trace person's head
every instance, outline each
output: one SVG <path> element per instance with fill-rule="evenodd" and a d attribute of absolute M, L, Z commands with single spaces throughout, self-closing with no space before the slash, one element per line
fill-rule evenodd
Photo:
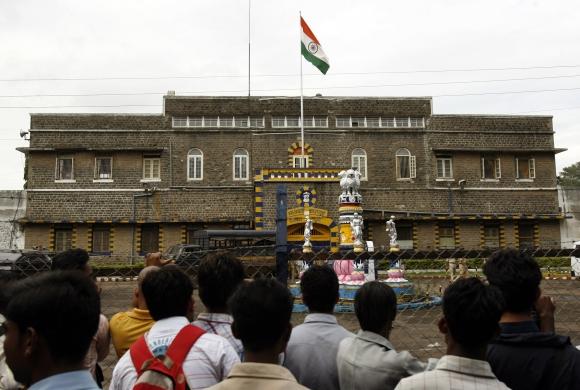
<path fill-rule="evenodd" d="M 448 348 L 459 348 L 464 352 L 481 351 L 494 336 L 499 328 L 498 322 L 501 316 L 503 308 L 503 299 L 499 290 L 492 286 L 487 286 L 479 278 L 471 277 L 472 278 L 459 279 L 446 288 L 443 298 L 443 317 L 439 323 L 439 330 L 445 334 Z"/>
<path fill-rule="evenodd" d="M 81 272 L 75 271 L 59 271 L 39 274 L 16 283 L 5 313 L 6 319 L 6 338 L 4 344 L 7 364 L 11 369 L 17 381 L 27 386 L 45 376 L 47 372 L 63 372 L 82 369 L 85 356 L 98 327 L 100 314 L 100 298 L 92 280 Z"/>
<path fill-rule="evenodd" d="M 11 289 L 17 280 L 21 279 L 20 278 L 19 274 L 15 273 L 11 271 L 6 271 L 2 270 L 0 273 L 0 314 L 3 314 L 9 301 Z"/>
<path fill-rule="evenodd" d="M 148 273 L 160 269 L 156 266 L 148 266 L 143 268 L 138 275 L 137 280 L 137 285 L 134 290 L 133 301 L 133 306 L 140 309 L 147 310 L 147 306 L 142 290 L 142 284 L 145 277 Z"/>
<path fill-rule="evenodd" d="M 225 252 L 221 252 L 209 256 L 200 263 L 197 276 L 200 299 L 207 308 L 209 312 L 226 312 L 228 300 L 244 279 L 245 275 L 243 265 L 240 260 L 232 255 Z"/>
<path fill-rule="evenodd" d="M 149 311 L 152 318 L 156 321 L 167 318 L 177 316 L 184 316 L 189 318 L 193 313 L 193 284 L 189 277 L 179 268 L 174 265 L 168 265 L 148 273 L 143 280 L 141 288 Z"/>
<path fill-rule="evenodd" d="M 92 267 L 88 264 L 89 260 L 89 256 L 87 251 L 80 248 L 75 249 L 70 249 L 59 253 L 53 257 L 51 266 L 52 270 L 77 270 L 82 271 L 88 275 L 92 275 Z"/>
<path fill-rule="evenodd" d="M 241 341 L 246 351 L 257 352 L 270 351 L 274 356 L 284 351 L 290 336 L 292 326 L 290 320 L 293 304 L 293 297 L 286 287 L 274 279 L 265 278 L 245 283 L 234 293 L 229 302 L 233 318 L 232 329 L 233 335 Z"/>
<path fill-rule="evenodd" d="M 392 288 L 384 283 L 376 281 L 372 281 L 364 284 L 357 292 L 355 296 L 354 307 L 356 315 L 362 330 L 373 332 L 387 337 L 389 333 L 396 315 L 397 307 L 397 298 Z"/>
<path fill-rule="evenodd" d="M 540 284 L 542 277 L 541 271 L 539 265 L 530 255 L 511 249 L 503 249 L 493 253 L 486 262 L 483 268 L 483 271 L 490 285 L 497 287 L 501 292 L 505 301 L 505 310 L 509 312 L 518 313 L 526 313 L 531 311 L 535 302 L 540 295 Z"/>
<path fill-rule="evenodd" d="M 304 272 L 300 281 L 300 285 L 303 301 L 308 308 L 310 312 L 332 313 L 335 305 L 338 301 L 339 297 L 339 287 L 338 278 L 333 269 L 327 266 L 322 266 L 314 265 Z"/>

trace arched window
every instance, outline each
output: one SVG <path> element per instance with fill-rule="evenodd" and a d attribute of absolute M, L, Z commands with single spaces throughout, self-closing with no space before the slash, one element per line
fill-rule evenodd
<path fill-rule="evenodd" d="M 203 153 L 200 149 L 194 148 L 189 151 L 188 155 L 187 176 L 188 180 L 203 180 Z"/>
<path fill-rule="evenodd" d="M 249 180 L 249 153 L 244 149 L 235 149 L 233 156 L 233 180 Z"/>
<path fill-rule="evenodd" d="M 416 161 L 415 156 L 412 156 L 409 150 L 405 148 L 402 148 L 396 151 L 396 163 L 397 179 L 411 179 L 416 177 Z"/>
<path fill-rule="evenodd" d="M 360 172 L 362 180 L 367 180 L 367 155 L 365 150 L 361 148 L 357 148 L 352 151 L 351 158 L 351 166 Z"/>

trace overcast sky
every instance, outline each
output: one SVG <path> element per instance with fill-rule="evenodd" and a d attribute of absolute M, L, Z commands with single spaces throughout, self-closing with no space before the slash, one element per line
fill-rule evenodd
<path fill-rule="evenodd" d="M 580 110 L 580 6 L 579 1 L 451 0 L 402 1 L 290 0 L 251 0 L 252 95 L 299 95 L 299 11 L 316 34 L 331 62 L 329 73 L 324 77 L 310 64 L 304 63 L 305 95 L 376 96 L 433 96 L 435 114 L 467 113 L 476 114 L 526 114 L 553 115 L 556 146 L 569 149 L 557 156 L 557 170 L 580 160 L 580 134 L 576 123 Z M 3 180 L 0 189 L 19 189 L 23 183 L 24 156 L 14 148 L 28 145 L 17 136 L 20 129 L 29 129 L 29 112 L 78 112 L 161 113 L 163 93 L 174 89 L 178 95 L 246 95 L 248 86 L 248 0 L 163 1 L 125 0 L 0 0 L 0 176 Z"/>

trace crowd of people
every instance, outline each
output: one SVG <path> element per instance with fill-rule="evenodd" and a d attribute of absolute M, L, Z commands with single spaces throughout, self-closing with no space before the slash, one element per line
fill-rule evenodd
<path fill-rule="evenodd" d="M 391 287 L 378 281 L 366 282 L 356 293 L 353 307 L 361 329 L 355 335 L 340 325 L 333 311 L 339 299 L 339 281 L 333 269 L 324 265 L 311 266 L 301 277 L 302 299 L 309 311 L 302 324 L 293 327 L 291 321 L 294 298 L 286 286 L 271 278 L 245 280 L 243 263 L 225 251 L 206 258 L 199 266 L 197 281 L 200 299 L 206 310 L 194 318 L 194 283 L 180 268 L 157 259 L 139 273 L 130 311 L 115 314 L 110 321 L 101 313 L 100 292 L 94 281 L 87 251 L 76 249 L 58 254 L 53 260 L 53 270 L 20 280 L 9 272 L 0 272 L 0 389 L 99 389 L 103 383 L 103 374 L 99 364 L 108 354 L 111 342 L 119 359 L 113 371 L 109 386 L 113 390 L 144 389 L 338 389 L 358 390 L 392 389 L 580 389 L 580 351 L 571 344 L 570 338 L 555 333 L 554 301 L 541 293 L 542 275 L 537 262 L 527 254 L 508 249 L 495 252 L 484 264 L 485 282 L 477 278 L 462 278 L 449 285 L 443 295 L 441 317 L 436 326 L 446 341 L 446 355 L 423 362 L 407 351 L 398 351 L 389 338 L 397 315 L 397 298 Z"/>

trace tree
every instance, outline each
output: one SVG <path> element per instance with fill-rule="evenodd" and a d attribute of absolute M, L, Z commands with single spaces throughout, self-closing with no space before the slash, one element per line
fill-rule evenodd
<path fill-rule="evenodd" d="M 564 168 L 560 174 L 559 179 L 559 183 L 563 186 L 571 186 L 580 187 L 580 161 L 576 163 Z"/>

